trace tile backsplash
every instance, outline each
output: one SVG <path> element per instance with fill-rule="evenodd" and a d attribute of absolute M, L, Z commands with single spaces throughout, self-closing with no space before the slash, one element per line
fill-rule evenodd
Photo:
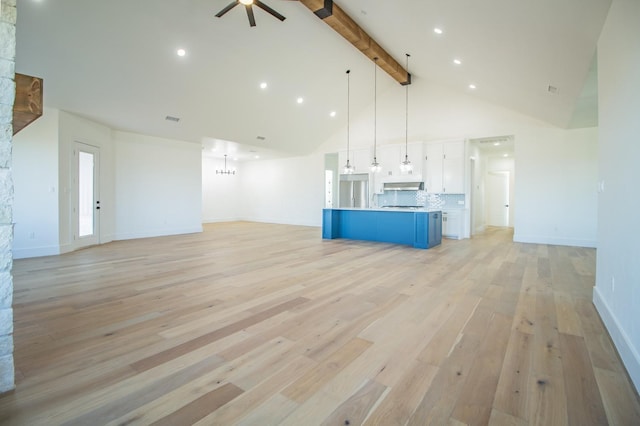
<path fill-rule="evenodd" d="M 460 209 L 465 208 L 465 194 L 431 194 L 424 191 L 386 191 L 381 194 L 374 194 L 372 207 L 399 206 L 422 206 L 434 209 Z"/>

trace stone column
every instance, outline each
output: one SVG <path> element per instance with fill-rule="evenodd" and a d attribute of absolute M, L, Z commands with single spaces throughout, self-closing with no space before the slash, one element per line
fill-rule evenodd
<path fill-rule="evenodd" d="M 16 0 L 0 0 L 0 393 L 14 388 L 15 379 L 13 353 L 13 313 L 12 309 L 13 289 L 13 284 L 11 272 L 12 266 L 12 251 L 13 229 L 12 221 L 13 185 L 11 170 L 13 104 L 15 96 L 15 46 Z"/>

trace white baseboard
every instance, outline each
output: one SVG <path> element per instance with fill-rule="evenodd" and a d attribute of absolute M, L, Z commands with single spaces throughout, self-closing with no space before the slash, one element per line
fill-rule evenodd
<path fill-rule="evenodd" d="M 616 317 L 599 291 L 598 287 L 595 287 L 593 293 L 593 302 L 607 330 L 610 335 L 628 373 L 635 387 L 637 392 L 640 392 L 640 355 L 637 353 L 639 348 L 635 348 L 631 340 L 625 331 L 617 321 Z"/>
<path fill-rule="evenodd" d="M 197 227 L 187 228 L 164 229 L 150 230 L 141 232 L 125 233 L 116 233 L 114 236 L 114 240 L 124 240 L 142 238 L 149 238 L 173 235 L 188 234 L 194 233 L 198 233 L 202 232 L 202 225 Z"/>
<path fill-rule="evenodd" d="M 531 235 L 523 235 L 516 232 L 513 237 L 514 242 L 528 243 L 543 244 L 567 246 L 595 248 L 597 248 L 597 240 L 591 240 L 571 238 L 565 238 L 549 236 Z"/>
<path fill-rule="evenodd" d="M 205 223 L 213 223 L 232 222 L 239 221 L 243 220 L 243 219 L 236 217 L 232 217 L 228 218 L 203 218 L 202 222 Z"/>
<path fill-rule="evenodd" d="M 321 217 L 318 222 L 312 221 L 298 221 L 294 220 L 290 221 L 284 220 L 277 218 L 265 218 L 245 217 L 240 220 L 246 221 L 262 223 L 268 223 L 288 225 L 303 226 L 320 227 L 322 226 L 321 221 Z"/>
<path fill-rule="evenodd" d="M 13 259 L 19 259 L 39 257 L 57 255 L 61 254 L 61 250 L 60 246 L 47 246 L 43 247 L 19 248 L 13 248 L 12 252 L 13 256 Z"/>

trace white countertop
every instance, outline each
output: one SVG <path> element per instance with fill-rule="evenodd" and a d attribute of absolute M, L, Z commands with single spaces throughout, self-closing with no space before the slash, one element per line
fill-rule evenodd
<path fill-rule="evenodd" d="M 363 211 L 370 211 L 393 212 L 405 212 L 409 213 L 418 212 L 439 212 L 442 210 L 440 209 L 416 208 L 397 208 L 377 207 L 372 208 L 328 208 L 334 210 L 340 210 Z"/>

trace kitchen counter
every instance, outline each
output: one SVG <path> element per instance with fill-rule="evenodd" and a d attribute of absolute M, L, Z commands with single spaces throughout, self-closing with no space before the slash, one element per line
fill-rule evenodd
<path fill-rule="evenodd" d="M 347 208 L 338 208 L 336 209 L 323 209 L 323 222 L 322 231 L 323 239 L 330 239 L 341 238 L 392 243 L 410 245 L 416 248 L 428 249 L 441 243 L 442 233 L 442 218 L 441 211 L 417 208 L 373 208 L 369 209 Z"/>
<path fill-rule="evenodd" d="M 331 210 L 341 210 L 364 211 L 393 211 L 414 212 L 440 212 L 442 209 L 432 209 L 421 207 L 372 207 L 370 208 L 334 208 Z"/>

